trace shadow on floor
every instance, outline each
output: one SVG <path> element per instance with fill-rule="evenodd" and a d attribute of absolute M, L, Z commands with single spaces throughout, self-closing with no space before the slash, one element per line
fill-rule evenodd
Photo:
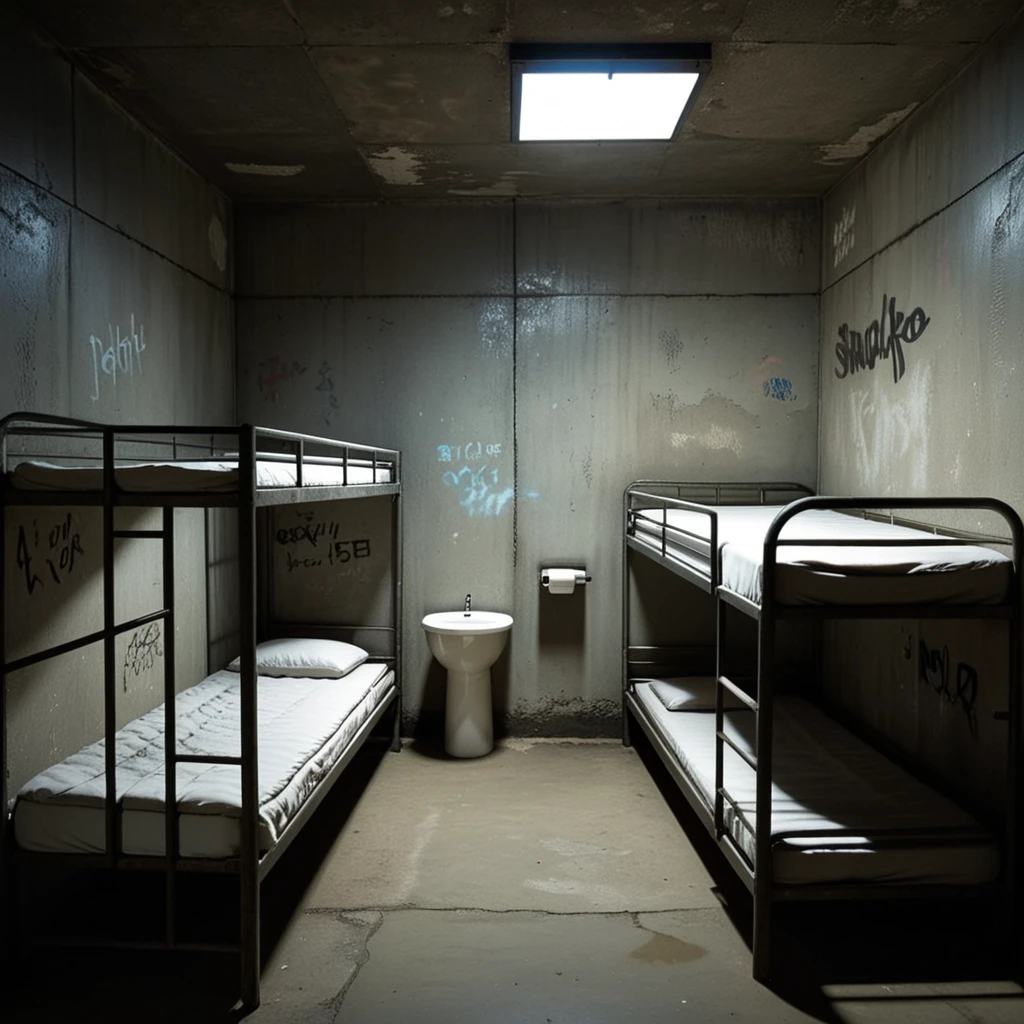
<path fill-rule="evenodd" d="M 826 1023 L 840 1021 L 825 990 L 831 986 L 858 986 L 968 982 L 1014 982 L 1024 987 L 1024 959 L 998 922 L 998 908 L 978 900 L 912 901 L 856 900 L 777 904 L 773 911 L 773 970 L 770 988 L 794 1007 Z M 633 729 L 634 748 L 715 882 L 714 890 L 736 930 L 750 949 L 752 942 L 753 899 L 678 788 L 640 728 Z M 916 989 L 913 998 L 917 1001 L 932 998 Z M 898 994 L 886 993 L 885 1000 L 899 1002 Z M 851 1000 L 882 998 L 865 994 Z M 983 992 L 970 999 L 988 999 Z"/>
<path fill-rule="evenodd" d="M 27 947 L 19 941 L 3 963 L 4 984 L 0 988 L 0 1018 L 7 1024 L 65 1024 L 69 1020 L 159 1024 L 184 1021 L 219 1024 L 240 1019 L 233 1007 L 238 995 L 239 962 L 236 953 L 201 954 L 110 947 L 56 945 Z M 17 927 L 19 937 L 28 931 L 48 937 L 102 936 L 109 941 L 160 939 L 163 919 L 163 875 L 157 872 L 132 872 L 113 877 L 106 873 L 74 872 L 39 893 L 39 880 L 21 876 L 22 906 Z M 265 965 L 302 902 L 302 897 L 387 751 L 388 738 L 374 738 L 359 751 L 345 771 L 343 783 L 335 786 L 261 886 L 261 960 Z M 179 916 L 183 938 L 221 942 L 232 941 L 237 934 L 238 877 L 206 874 L 181 877 L 179 887 Z"/>

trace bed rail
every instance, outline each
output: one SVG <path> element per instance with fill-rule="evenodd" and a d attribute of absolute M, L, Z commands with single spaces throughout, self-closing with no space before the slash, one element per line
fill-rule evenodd
<path fill-rule="evenodd" d="M 131 490 L 120 485 L 116 475 L 113 483 L 114 505 L 196 507 L 236 506 L 242 499 L 243 489 L 249 487 L 258 506 L 396 493 L 400 486 L 401 453 L 394 449 L 258 426 L 152 425 L 119 426 L 41 414 L 15 413 L 0 420 L 0 470 L 8 504 L 56 504 L 103 505 L 102 486 L 55 491 L 11 487 L 8 474 L 18 463 L 42 458 L 60 468 L 94 467 L 102 470 L 110 459 L 116 470 L 157 458 L 161 464 L 238 463 L 238 485 L 217 492 L 179 489 L 166 493 Z M 266 483 L 255 473 L 250 481 L 242 468 L 246 459 L 255 464 L 280 464 L 293 466 L 294 483 Z M 310 482 L 310 467 L 337 467 L 341 478 L 327 482 Z M 253 431 L 251 454 L 243 453 L 243 439 L 247 431 Z"/>

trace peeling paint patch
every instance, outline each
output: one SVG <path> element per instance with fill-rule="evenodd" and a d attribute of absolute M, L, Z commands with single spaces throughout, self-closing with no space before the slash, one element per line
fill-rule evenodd
<path fill-rule="evenodd" d="M 258 176 L 277 177 L 293 177 L 305 170 L 305 165 L 281 165 L 229 162 L 225 163 L 226 168 L 234 173 Z"/>
<path fill-rule="evenodd" d="M 421 185 L 422 162 L 419 154 L 394 146 L 367 155 L 372 170 L 388 184 L 399 185 Z"/>
<path fill-rule="evenodd" d="M 470 188 L 449 187 L 446 192 L 451 195 L 480 196 L 518 196 L 520 192 L 518 179 L 530 175 L 536 176 L 538 172 L 513 170 L 504 172 L 494 183 L 480 185 Z"/>
<path fill-rule="evenodd" d="M 223 226 L 219 218 L 214 214 L 211 218 L 208 230 L 208 240 L 212 259 L 219 270 L 224 273 L 227 265 L 227 240 Z"/>
<path fill-rule="evenodd" d="M 789 379 L 780 377 L 772 377 L 763 382 L 763 391 L 766 398 L 782 401 L 794 401 L 796 397 L 793 391 L 792 383 Z"/>
<path fill-rule="evenodd" d="M 844 142 L 821 146 L 821 156 L 817 162 L 824 165 L 840 164 L 864 156 L 873 144 L 889 133 L 909 115 L 920 104 L 913 102 L 904 108 L 884 115 L 872 125 L 862 126 Z"/>
<path fill-rule="evenodd" d="M 689 433 L 673 432 L 670 439 L 673 448 L 682 448 L 687 447 L 694 443 L 700 447 L 711 450 L 731 450 L 739 457 L 742 453 L 743 445 L 736 431 L 713 424 L 708 430 L 700 433 Z"/>

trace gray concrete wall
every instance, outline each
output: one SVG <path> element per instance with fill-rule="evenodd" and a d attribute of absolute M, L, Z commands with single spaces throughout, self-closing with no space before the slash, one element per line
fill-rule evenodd
<path fill-rule="evenodd" d="M 817 202 L 488 203 L 467 201 L 452 205 L 251 207 L 237 210 L 238 405 L 242 419 L 400 448 L 404 455 L 405 561 L 405 686 L 410 719 L 428 718 L 443 707 L 443 671 L 432 661 L 419 622 L 425 612 L 460 606 L 469 591 L 476 607 L 512 612 L 516 620 L 508 650 L 495 670 L 495 702 L 511 731 L 562 734 L 617 733 L 620 707 L 621 497 L 625 484 L 637 478 L 794 480 L 815 484 L 820 221 Z M 538 584 L 542 565 L 585 564 L 594 582 L 573 596 L 551 597 Z M 672 582 L 655 576 L 659 592 Z"/>
<path fill-rule="evenodd" d="M 1018 454 L 1024 426 L 1024 290 L 1024 21 L 1020 17 L 970 65 L 828 195 L 824 203 L 820 480 L 823 493 L 899 495 L 988 495 L 1003 499 L 1024 512 L 1024 479 Z M 921 753 L 956 786 L 995 805 L 1003 784 L 1005 726 L 993 721 L 991 712 L 1005 707 L 1006 664 L 991 631 L 915 622 L 879 629 L 866 624 L 844 626 L 833 649 L 833 688 L 861 717 L 915 753 Z M 887 297 L 908 317 L 921 310 L 903 348 L 903 367 L 890 356 L 846 376 L 835 349 L 844 325 L 865 336 Z M 960 664 L 972 666 L 978 677 L 978 699 L 973 715 L 956 696 L 956 672 Z M 931 672 L 920 644 L 931 650 L 948 650 L 952 677 L 944 694 L 942 672 Z M 956 525 L 985 530 L 994 524 L 985 517 L 963 515 Z"/>
<path fill-rule="evenodd" d="M 86 81 L 4 9 L 0 14 L 0 230 L 0 355 L 0 417 L 21 409 L 117 423 L 222 423 L 234 420 L 231 209 L 224 198 Z M 96 513 L 88 510 L 37 509 L 9 513 L 6 534 L 9 657 L 16 657 L 101 626 L 101 541 Z M 9 782 L 13 791 L 31 774 L 102 734 L 102 648 L 95 646 L 11 676 L 8 683 Z M 200 512 L 178 511 L 176 599 L 179 686 L 191 685 L 207 673 L 207 631 L 203 518 Z M 159 701 L 163 636 L 126 633 L 119 656 L 119 718 L 135 716 Z M 158 607 L 161 564 L 157 544 L 137 541 L 119 545 L 116 595 L 120 619 Z M 102 354 L 126 337 L 119 371 Z M 156 513 L 144 510 L 128 517 L 148 526 Z"/>

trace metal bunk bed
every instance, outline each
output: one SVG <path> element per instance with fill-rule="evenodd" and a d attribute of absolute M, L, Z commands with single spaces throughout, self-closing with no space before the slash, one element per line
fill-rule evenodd
<path fill-rule="evenodd" d="M 163 941 L 123 943 L 132 949 L 149 947 L 236 953 L 240 956 L 240 1003 L 248 1011 L 259 1004 L 260 958 L 260 884 L 305 824 L 360 746 L 389 709 L 393 712 L 392 751 L 401 750 L 401 457 L 399 451 L 253 426 L 116 426 L 41 414 L 17 413 L 0 420 L 0 467 L 5 537 L 9 506 L 98 506 L 102 508 L 103 556 L 103 629 L 10 661 L 5 650 L 6 609 L 0 588 L 0 681 L 2 688 L 0 755 L 4 768 L 3 791 L 4 825 L 2 872 L 5 902 L 10 901 L 12 869 L 23 861 L 112 869 L 165 872 Z M 261 857 L 258 832 L 259 814 L 256 641 L 282 635 L 257 579 L 258 554 L 268 563 L 272 531 L 258 511 L 281 505 L 389 496 L 391 517 L 391 624 L 387 626 L 301 626 L 287 622 L 287 634 L 326 638 L 370 629 L 384 633 L 383 654 L 370 659 L 390 664 L 395 682 L 274 844 Z M 105 853 L 41 854 L 18 849 L 13 840 L 7 774 L 7 675 L 98 642 L 104 649 Z M 164 622 L 164 695 L 165 764 L 227 764 L 239 766 L 241 777 L 240 854 L 228 859 L 185 858 L 179 855 L 179 814 L 165 814 L 164 856 L 127 856 L 121 850 L 115 755 L 116 678 L 115 643 L 121 634 L 156 621 Z M 174 508 L 237 508 L 238 550 L 241 732 L 240 757 L 181 755 L 176 741 L 174 615 Z M 186 941 L 177 933 L 176 878 L 181 872 L 237 873 L 239 881 L 239 925 L 237 941 L 222 944 Z M 162 547 L 162 598 L 160 610 L 120 622 L 115 619 L 114 586 L 115 541 L 128 538 L 158 540 Z M 208 463 L 235 469 L 221 490 L 186 489 L 179 480 L 171 490 L 130 490 L 123 472 L 159 451 L 160 467 L 186 460 L 191 470 Z M 67 465 L 92 467 L 92 477 L 65 490 L 22 489 L 11 484 L 9 470 L 24 459 L 41 456 Z M 125 506 L 163 509 L 162 527 L 157 530 L 124 530 L 115 528 L 115 509 Z M 176 771 L 165 771 L 164 808 L 178 806 Z M 288 470 L 284 482 L 279 473 L 265 486 L 257 477 L 265 459 Z M 329 482 L 307 483 L 315 467 L 330 466 Z M 0 549 L 0 572 L 6 579 L 6 547 Z"/>
<path fill-rule="evenodd" d="M 787 619 L 819 624 L 825 619 L 991 619 L 1007 621 L 1008 708 L 995 714 L 1007 723 L 1007 813 L 1000 829 L 1002 913 L 1018 905 L 1021 862 L 1022 765 L 1021 598 L 1024 527 L 1013 508 L 996 499 L 850 498 L 816 497 L 804 486 L 790 483 L 710 483 L 635 481 L 624 492 L 623 571 L 623 743 L 630 746 L 630 714 L 640 725 L 673 778 L 753 897 L 753 977 L 767 982 L 771 969 L 771 912 L 774 901 L 978 895 L 978 886 L 839 882 L 795 885 L 776 880 L 772 857 L 780 845 L 797 834 L 772 830 L 777 623 Z M 714 773 L 710 797 L 700 787 L 637 694 L 639 672 L 672 664 L 673 657 L 691 660 L 679 675 L 692 676 L 694 649 L 631 645 L 629 552 L 641 554 L 714 597 L 716 620 L 713 689 Z M 800 603 L 779 585 L 780 563 L 791 546 L 859 548 L 916 545 L 960 545 L 964 543 L 1012 548 L 1002 592 L 985 604 L 947 598 L 944 603 L 922 599 L 909 603 Z M 726 505 L 781 505 L 764 535 L 760 593 L 755 600 L 723 581 L 721 532 L 716 507 Z M 898 524 L 921 532 L 917 539 L 858 539 L 854 530 L 848 540 L 799 537 L 801 513 L 839 512 L 878 524 Z M 725 818 L 731 803 L 734 818 L 744 816 L 722 779 L 726 750 L 750 767 L 756 783 L 753 835 L 753 857 L 736 840 Z M 726 607 L 734 607 L 757 623 L 756 669 L 745 687 L 726 674 Z M 992 512 L 1006 524 L 1010 537 L 933 527 L 892 515 L 895 509 L 936 516 L 953 511 Z M 914 849 L 925 840 L 948 848 L 973 839 L 961 828 L 900 828 L 869 833 L 871 839 L 895 849 Z M 941 782 L 879 736 L 870 736 L 867 744 L 942 794 Z M 727 726 L 726 702 L 755 716 L 752 742 L 744 748 Z M 857 828 L 799 832 L 800 840 L 842 841 L 866 836 L 863 824 Z M 811 661 L 821 668 L 821 642 L 815 629 Z M 856 727 L 838 707 L 827 711 L 856 734 Z M 685 525 L 687 513 L 704 517 L 701 528 Z M 669 523 L 674 509 L 684 511 L 674 528 Z M 783 527 L 795 519 L 783 540 Z"/>

